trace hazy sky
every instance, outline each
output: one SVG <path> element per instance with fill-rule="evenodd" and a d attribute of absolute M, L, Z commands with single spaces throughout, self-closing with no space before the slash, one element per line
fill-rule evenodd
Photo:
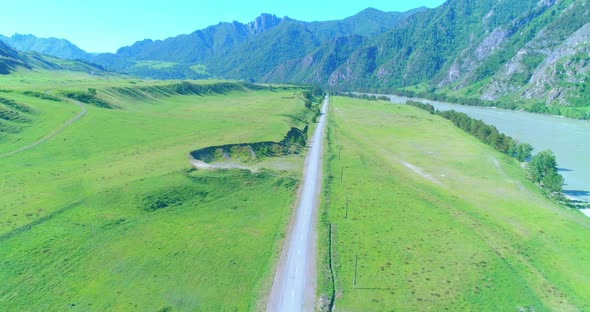
<path fill-rule="evenodd" d="M 354 14 L 368 7 L 372 7 L 385 11 L 404 11 L 420 6 L 435 7 L 442 4 L 444 0 L 298 0 L 200 0 L 89 0 L 18 0 L 16 1 L 3 1 L 0 22 L 0 33 L 8 37 L 14 33 L 31 34 L 41 37 L 55 37 L 68 39 L 88 52 L 114 52 L 120 47 L 146 38 L 155 39 L 162 39 L 172 36 L 189 33 L 223 21 L 232 21 L 249 22 L 262 13 L 269 13 L 305 21 L 340 19 Z"/>

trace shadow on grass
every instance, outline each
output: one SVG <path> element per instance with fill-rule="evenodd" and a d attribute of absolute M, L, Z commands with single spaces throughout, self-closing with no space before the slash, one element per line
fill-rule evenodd
<path fill-rule="evenodd" d="M 34 227 L 45 222 L 50 220 L 55 217 L 77 206 L 83 202 L 80 200 L 64 206 L 61 208 L 48 214 L 47 215 L 29 223 L 19 227 L 0 235 L 0 242 L 5 241 L 19 234 L 26 232 L 30 230 Z"/>
<path fill-rule="evenodd" d="M 587 196 L 589 196 L 590 195 L 590 191 L 580 190 L 563 190 L 562 192 L 566 195 L 574 197 Z"/>

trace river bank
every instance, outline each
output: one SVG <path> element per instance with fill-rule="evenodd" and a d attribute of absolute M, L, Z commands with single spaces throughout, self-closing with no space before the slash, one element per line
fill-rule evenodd
<path fill-rule="evenodd" d="M 493 125 L 500 131 L 522 142 L 530 143 L 535 149 L 533 154 L 548 149 L 553 151 L 557 158 L 560 174 L 564 177 L 565 183 L 563 193 L 573 201 L 590 202 L 590 164 L 587 160 L 586 154 L 590 151 L 590 123 L 586 121 L 571 119 L 559 116 L 535 114 L 522 111 L 514 111 L 491 107 L 468 106 L 441 102 L 423 99 L 410 98 L 392 95 L 386 95 L 393 103 L 404 103 L 408 100 L 412 100 L 430 104 L 438 110 L 453 110 L 464 113 L 472 117 Z M 586 215 L 590 217 L 590 209 L 579 209 Z"/>

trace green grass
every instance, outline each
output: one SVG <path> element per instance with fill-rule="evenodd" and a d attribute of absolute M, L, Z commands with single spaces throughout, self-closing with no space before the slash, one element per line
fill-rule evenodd
<path fill-rule="evenodd" d="M 65 122 L 75 116 L 80 110 L 80 108 L 70 103 L 46 100 L 31 96 L 24 95 L 20 92 L 12 92 L 8 93 L 0 93 L 1 97 L 15 101 L 17 103 L 25 103 L 29 107 L 34 107 L 33 111 L 26 115 L 29 120 L 25 123 L 11 123 L 14 127 L 14 131 L 4 133 L 0 133 L 0 154 L 11 151 L 34 142 L 57 129 Z"/>
<path fill-rule="evenodd" d="M 105 190 L 63 210 L 27 231 L 20 232 L 1 241 L 0 255 L 2 259 L 0 305 L 7 309 L 34 310 L 45 308 L 56 311 L 68 308 L 83 311 L 127 310 L 155 310 L 169 306 L 177 310 L 193 311 L 232 310 L 252 310 L 273 264 L 277 246 L 292 198 L 296 179 L 287 177 L 273 177 L 267 173 L 253 174 L 237 171 L 217 172 L 173 173 Z M 162 193 L 184 191 L 175 205 L 155 210 L 146 210 Z"/>
<path fill-rule="evenodd" d="M 206 66 L 201 64 L 197 64 L 199 65 L 193 65 L 189 67 L 192 70 L 196 73 L 204 75 L 209 75 L 209 74 L 206 69 Z"/>
<path fill-rule="evenodd" d="M 500 154 L 453 126 L 450 122 L 412 107 L 337 97 L 332 99 L 326 174 L 321 234 L 323 238 L 319 271 L 320 293 L 330 294 L 330 281 L 327 260 L 327 227 L 332 224 L 332 252 L 336 286 L 335 309 L 345 311 L 474 311 L 517 311 L 521 310 L 550 311 L 590 310 L 589 293 L 590 268 L 587 264 L 590 254 L 590 221 L 578 212 L 557 205 L 544 198 L 537 188 L 524 178 L 524 172 L 516 162 Z M 354 289 L 355 258 L 358 259 L 357 279 Z M 347 219 L 346 212 L 347 199 L 349 203 Z"/>
<path fill-rule="evenodd" d="M 171 68 L 177 65 L 177 63 L 161 61 L 153 61 L 150 60 L 146 61 L 136 61 L 134 65 L 134 67 L 144 67 L 156 69 L 160 69 Z"/>
<path fill-rule="evenodd" d="M 181 311 L 215 311 L 252 310 L 261 304 L 269 285 L 297 185 L 300 167 L 288 171 L 263 171 L 253 174 L 237 170 L 213 172 L 189 171 L 188 152 L 202 147 L 233 143 L 280 140 L 294 122 L 289 116 L 300 115 L 305 108 L 300 89 L 292 88 L 270 91 L 245 90 L 205 96 L 191 95 L 129 96 L 116 92 L 113 87 L 134 86 L 128 80 L 82 79 L 67 89 L 96 87 L 100 97 L 118 108 L 109 110 L 87 105 L 88 113 L 57 136 L 32 149 L 1 159 L 0 190 L 0 310 L 51 311 L 76 310 L 80 311 L 131 310 L 155 311 L 167 307 Z M 31 106 L 37 112 L 31 125 L 19 133 L 20 140 L 0 141 L 0 152 L 26 145 L 75 114 L 79 108 L 71 104 L 43 100 L 14 92 L 2 94 Z M 52 82 L 42 80 L 43 74 L 25 77 L 33 82 L 31 90 L 45 90 Z M 0 82 L 0 89 L 27 90 L 23 85 Z M 137 81 L 137 86 L 164 85 L 163 82 Z M 52 92 L 59 90 L 58 85 L 51 88 Z"/>

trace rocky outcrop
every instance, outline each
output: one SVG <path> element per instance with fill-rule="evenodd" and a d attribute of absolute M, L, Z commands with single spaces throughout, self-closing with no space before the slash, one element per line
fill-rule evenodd
<path fill-rule="evenodd" d="M 457 89 L 465 86 L 472 73 L 477 67 L 479 63 L 488 57 L 499 49 L 501 45 L 505 41 L 509 34 L 509 32 L 502 27 L 498 27 L 490 33 L 477 45 L 473 48 L 464 50 L 458 58 L 452 64 L 445 78 L 438 85 L 438 87 L 444 87 L 461 80 L 461 82 L 454 88 Z M 487 16 L 494 11 L 491 11 Z"/>
<path fill-rule="evenodd" d="M 300 153 L 306 145 L 308 128 L 307 126 L 302 130 L 293 127 L 289 130 L 282 141 L 278 142 L 267 141 L 265 142 L 247 143 L 231 144 L 207 147 L 190 152 L 191 163 L 198 169 L 210 169 L 216 167 L 210 163 L 221 161 L 233 160 L 239 162 L 255 162 L 267 157 L 277 157 Z"/>
<path fill-rule="evenodd" d="M 253 21 L 248 23 L 247 27 L 249 31 L 252 35 L 256 35 L 260 33 L 264 32 L 278 25 L 283 19 L 279 18 L 275 15 L 271 14 L 263 13 Z"/>
<path fill-rule="evenodd" d="M 586 78 L 590 69 L 590 23 L 588 23 L 570 36 L 565 42 L 555 49 L 549 52 L 545 60 L 533 73 L 528 86 L 522 94 L 526 99 L 541 98 L 547 93 L 547 104 L 567 104 L 567 97 L 574 96 L 575 90 L 571 90 L 578 83 L 585 83 Z"/>
<path fill-rule="evenodd" d="M 527 100 L 543 100 L 548 105 L 570 105 L 568 99 L 579 93 L 578 86 L 585 83 L 585 78 L 589 70 L 590 59 L 589 54 L 590 24 L 586 23 L 590 16 L 589 5 L 579 2 L 574 2 L 561 12 L 559 16 L 553 22 L 546 25 L 509 60 L 495 75 L 493 80 L 487 85 L 482 94 L 481 98 L 485 100 L 495 100 L 504 96 L 512 94 Z M 538 6 L 554 5 L 554 1 L 545 1 Z"/>

